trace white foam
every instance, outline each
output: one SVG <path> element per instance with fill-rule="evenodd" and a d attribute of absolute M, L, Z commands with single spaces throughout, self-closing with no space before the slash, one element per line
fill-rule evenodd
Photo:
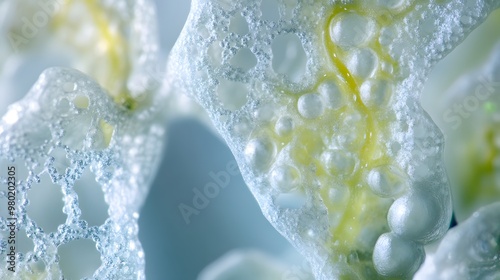
<path fill-rule="evenodd" d="M 427 259 L 422 267 L 415 276 L 414 280 L 435 279 L 449 280 L 462 278 L 471 279 L 497 279 L 500 271 L 500 237 L 500 203 L 497 202 L 481 208 L 470 217 L 448 232 L 440 243 L 436 251 Z"/>
<path fill-rule="evenodd" d="M 60 267 L 59 246 L 72 245 L 75 240 L 87 239 L 93 242 L 100 256 L 101 265 L 87 276 L 97 279 L 144 279 L 144 253 L 138 239 L 138 213 L 148 191 L 148 187 L 159 163 L 159 151 L 163 145 L 164 130 L 163 125 L 164 112 L 159 109 L 165 101 L 165 95 L 153 94 L 159 82 L 159 77 L 153 77 L 149 71 L 157 59 L 155 10 L 148 0 L 127 1 L 109 0 L 100 3 L 96 13 L 108 13 L 110 24 L 119 25 L 124 37 L 121 47 L 128 47 L 129 53 L 118 53 L 120 62 L 128 61 L 131 73 L 123 76 L 108 72 L 107 58 L 102 60 L 95 52 L 90 58 L 86 53 L 95 51 L 95 46 L 85 47 L 94 40 L 81 40 L 85 32 L 81 27 L 87 13 L 83 12 L 76 18 L 78 28 L 68 33 L 69 21 L 39 33 L 31 45 L 43 50 L 42 44 L 58 45 L 65 50 L 72 49 L 78 54 L 68 63 L 74 67 L 81 67 L 95 78 L 105 80 L 105 86 L 118 84 L 122 90 L 137 98 L 141 95 L 144 107 L 133 112 L 114 102 L 110 96 L 115 87 L 104 89 L 90 77 L 76 70 L 59 68 L 45 70 L 25 98 L 10 107 L 7 116 L 0 124 L 0 158 L 28 170 L 27 174 L 18 173 L 22 185 L 18 190 L 19 206 L 17 215 L 19 232 L 24 231 L 35 246 L 26 253 L 19 252 L 16 273 L 12 274 L 3 264 L 0 269 L 0 279 L 63 279 L 66 267 Z M 26 209 L 31 191 L 41 185 L 48 184 L 59 189 L 63 196 L 65 221 L 54 230 L 42 228 Z M 91 226 L 83 218 L 74 184 L 97 184 L 101 189 L 108 208 L 102 213 L 107 219 L 101 224 Z M 22 2 L 19 9 L 10 11 L 21 18 L 23 14 L 30 11 L 29 3 Z M 87 265 L 75 259 L 64 262 L 82 266 Z M 67 4 L 69 14 L 78 5 Z M 0 231 L 6 230 L 3 217 L 0 223 Z M 135 149 L 140 152 L 133 154 L 127 152 Z M 0 255 L 4 260 L 6 252 L 2 251 Z M 22 56 L 27 47 L 19 50 Z M 62 12 L 58 16 L 68 16 Z M 15 26 L 15 22 L 5 23 Z"/>
<path fill-rule="evenodd" d="M 205 109 L 237 159 L 245 181 L 270 222 L 308 258 L 317 279 L 332 279 L 343 274 L 366 279 L 376 273 L 411 276 L 421 263 L 423 256 L 422 244 L 437 239 L 446 232 L 451 214 L 451 200 L 442 159 L 442 134 L 418 104 L 421 84 L 433 63 L 448 52 L 493 10 L 498 1 L 482 0 L 469 1 L 474 6 L 455 0 L 444 5 L 436 2 L 414 2 L 410 7 L 408 1 L 372 1 L 351 6 L 343 2 L 313 1 L 279 2 L 280 21 L 261 17 L 260 4 L 247 0 L 240 0 L 229 3 L 213 0 L 195 0 L 187 23 L 172 53 L 168 64 L 167 79 L 176 88 L 193 96 Z M 244 84 L 248 90 L 247 101 L 240 109 L 231 111 L 221 107 L 216 85 L 225 79 Z M 241 49 L 250 49 L 258 63 L 247 72 L 231 69 L 229 58 Z M 247 40 L 241 41 L 230 34 L 231 18 L 241 14 L 248 24 Z M 293 186 L 305 197 L 290 208 L 282 208 L 283 191 Z M 297 187 L 277 170 L 284 165 L 294 166 L 300 174 L 300 183 Z M 400 201 L 393 209 L 400 207 L 408 216 L 393 215 L 390 229 L 387 225 L 387 214 L 391 205 L 389 196 Z M 395 174 L 368 173 L 382 163 L 394 167 Z M 419 216 L 418 204 L 430 209 L 415 226 L 407 219 Z M 379 236 L 392 238 L 379 240 L 380 244 L 397 244 L 393 251 L 387 251 L 386 245 L 374 246 L 372 241 Z M 273 114 L 261 121 L 259 109 L 270 104 Z M 459 22 L 464 15 L 473 19 L 467 24 Z M 209 40 L 200 40 L 207 30 L 211 36 Z M 376 252 L 376 262 L 362 256 L 370 256 Z M 236 133 L 243 125 L 247 134 Z M 286 180 L 288 188 L 279 185 Z M 373 234 L 363 232 L 368 227 Z M 367 235 L 370 240 L 358 240 Z M 403 195 L 417 193 L 416 197 Z M 214 44 L 221 48 L 213 51 Z"/>

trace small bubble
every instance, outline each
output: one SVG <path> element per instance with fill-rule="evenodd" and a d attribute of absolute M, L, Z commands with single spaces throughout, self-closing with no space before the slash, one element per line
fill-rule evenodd
<path fill-rule="evenodd" d="M 348 68 L 354 76 L 356 76 L 365 79 L 372 76 L 375 72 L 378 64 L 378 58 L 372 50 L 368 49 L 360 49 L 362 50 L 357 50 L 351 54 L 347 66 Z"/>
<path fill-rule="evenodd" d="M 70 93 L 76 91 L 77 87 L 77 84 L 72 82 L 68 82 L 63 85 L 63 89 L 66 93 Z"/>
<path fill-rule="evenodd" d="M 321 157 L 323 163 L 328 172 L 333 175 L 334 174 L 348 175 L 352 173 L 355 166 L 355 161 L 353 157 L 349 154 L 339 149 L 334 149 L 336 150 L 332 150 L 324 152 Z"/>
<path fill-rule="evenodd" d="M 59 100 L 56 106 L 56 112 L 59 114 L 64 114 L 68 113 L 71 107 L 68 99 L 64 98 L 63 98 Z"/>
<path fill-rule="evenodd" d="M 83 95 L 77 95 L 73 100 L 74 106 L 80 109 L 87 109 L 89 106 L 89 100 L 87 96 Z"/>
<path fill-rule="evenodd" d="M 404 5 L 408 0 L 378 0 L 378 4 L 383 7 L 391 9 L 399 8 L 400 7 Z"/>
<path fill-rule="evenodd" d="M 404 190 L 408 188 L 406 181 L 404 177 L 404 174 L 392 166 L 380 166 L 373 169 L 368 173 L 367 178 L 367 182 L 371 190 L 377 195 L 384 197 L 393 197 L 397 196 L 403 192 Z"/>
<path fill-rule="evenodd" d="M 245 156 L 247 160 L 252 166 L 258 170 L 262 170 L 268 167 L 274 156 L 275 152 L 275 146 L 270 140 L 264 139 L 252 139 L 247 145 L 244 152 Z"/>
<path fill-rule="evenodd" d="M 421 244 L 419 245 L 411 241 L 398 237 L 391 233 L 385 233 L 379 237 L 374 248 L 373 257 L 373 261 L 376 269 L 382 276 L 405 278 L 409 275 L 413 275 L 418 268 L 422 263 L 425 257 L 425 254 Z"/>
<path fill-rule="evenodd" d="M 388 213 L 388 222 L 390 227 L 394 233 L 405 238 L 415 240 L 426 242 L 432 240 L 442 223 L 444 213 L 442 204 L 432 193 L 420 191 L 408 194 L 395 200 L 391 206 Z"/>
<path fill-rule="evenodd" d="M 380 79 L 376 80 L 370 79 L 362 84 L 360 88 L 360 95 L 361 99 L 365 106 L 372 107 L 379 107 L 384 105 L 388 102 L 393 91 L 393 87 L 391 83 L 385 80 Z"/>
<path fill-rule="evenodd" d="M 300 172 L 294 167 L 287 165 L 283 165 L 273 169 L 270 180 L 271 184 L 275 189 L 287 192 L 296 187 L 297 184 L 300 178 Z"/>
<path fill-rule="evenodd" d="M 324 101 L 326 106 L 330 108 L 335 109 L 342 107 L 344 104 L 344 102 L 341 90 L 340 90 L 339 86 L 332 81 L 328 81 L 323 83 L 318 87 L 318 91 Z"/>
<path fill-rule="evenodd" d="M 254 117 L 259 121 L 265 122 L 269 121 L 273 118 L 274 114 L 274 107 L 270 104 L 266 104 L 258 108 L 254 113 Z"/>
<path fill-rule="evenodd" d="M 374 32 L 375 27 L 373 21 L 368 18 L 359 15 L 355 13 L 350 12 L 337 15 L 332 21 L 330 27 L 330 34 L 332 38 L 333 42 L 345 48 L 361 46 L 371 38 Z"/>
<path fill-rule="evenodd" d="M 291 118 L 287 117 L 282 117 L 276 122 L 275 127 L 275 129 L 276 133 L 280 136 L 285 136 L 291 133 L 293 129 L 293 121 Z"/>
<path fill-rule="evenodd" d="M 246 120 L 242 120 L 241 122 L 237 123 L 234 127 L 234 132 L 238 135 L 245 137 L 248 137 L 251 131 L 251 128 L 249 122 Z"/>
<path fill-rule="evenodd" d="M 324 108 L 323 103 L 319 94 L 313 93 L 309 93 L 311 94 L 306 94 L 301 96 L 298 101 L 298 110 L 299 112 L 304 118 L 311 119 L 317 118 L 323 114 Z"/>

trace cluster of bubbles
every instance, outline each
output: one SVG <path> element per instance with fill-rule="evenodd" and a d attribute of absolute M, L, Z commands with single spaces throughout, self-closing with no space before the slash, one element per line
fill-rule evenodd
<path fill-rule="evenodd" d="M 235 155 L 245 180 L 270 222 L 308 258 L 317 279 L 399 277 L 411 277 L 424 260 L 424 245 L 439 238 L 446 232 L 451 214 L 451 197 L 441 157 L 443 152 L 443 136 L 419 104 L 419 92 L 426 74 L 434 63 L 448 52 L 499 4 L 492 1 L 475 1 L 464 3 L 449 1 L 373 1 L 344 3 L 327 1 L 215 1 L 194 1 L 188 21 L 171 55 L 167 72 L 175 87 L 193 96 L 205 109 Z M 263 12 L 263 5 L 273 13 Z"/>
<path fill-rule="evenodd" d="M 16 277 L 27 277 L 32 274 L 36 276 L 42 273 L 33 267 L 45 266 L 47 279 L 57 279 L 62 277 L 59 267 L 58 247 L 76 240 L 85 239 L 92 240 L 101 256 L 101 265 L 93 276 L 101 278 L 144 279 L 144 256 L 138 237 L 138 211 L 147 193 L 148 187 L 158 162 L 158 151 L 162 146 L 164 129 L 157 117 L 161 115 L 153 110 L 129 117 L 125 113 L 96 82 L 76 70 L 54 68 L 44 72 L 38 81 L 24 99 L 10 107 L 0 126 L 0 156 L 6 164 L 16 165 L 23 173 L 19 172 L 17 191 L 18 208 L 16 226 L 20 230 L 24 230 L 34 245 L 34 250 L 24 254 L 18 251 Z M 63 210 L 67 217 L 54 233 L 47 231 L 26 213 L 30 200 L 28 191 L 46 183 L 41 178 L 50 178 L 51 183 L 60 187 L 65 204 Z M 79 199 L 74 187 L 86 170 L 90 170 L 103 191 L 107 203 L 109 216 L 102 225 L 91 226 L 81 218 L 82 212 L 79 206 Z M 8 232 L 8 223 L 6 217 L 1 217 L 0 232 Z M 1 253 L 4 257 L 8 253 L 7 239 L 2 239 Z M 54 156 L 54 150 L 64 151 L 63 156 Z M 2 274 L 9 278 L 10 272 L 2 270 Z M 64 161 L 70 161 L 69 167 L 63 168 Z"/>
<path fill-rule="evenodd" d="M 50 23 L 28 44 L 10 56 L 22 55 L 29 52 L 31 47 L 55 47 L 64 56 L 68 55 L 71 68 L 51 68 L 44 71 L 36 83 L 23 99 L 11 105 L 0 123 L 0 158 L 2 167 L 16 166 L 16 210 L 13 214 L 18 237 L 23 231 L 34 246 L 26 252 L 16 250 L 15 263 L 9 270 L 4 261 L 0 268 L 0 279 L 64 279 L 68 270 L 61 265 L 62 248 L 82 240 L 93 242 L 100 256 L 100 266 L 88 276 L 94 279 L 144 279 L 144 253 L 138 238 L 138 214 L 158 166 L 165 132 L 164 124 L 165 114 L 161 105 L 166 103 L 165 95 L 155 91 L 161 82 L 150 74 L 157 60 L 158 48 L 154 6 L 148 0 L 126 1 L 112 0 L 99 2 L 91 1 L 46 1 L 46 9 L 32 1 L 4 1 L 0 7 L 14 12 L 22 18 L 31 12 L 50 13 Z M 65 221 L 54 230 L 47 228 L 28 211 L 31 203 L 39 198 L 32 197 L 33 190 L 57 188 L 63 196 Z M 100 189 L 95 195 L 104 194 L 104 198 L 107 208 L 99 210 L 106 217 L 104 222 L 94 225 L 87 221 L 75 185 L 83 186 L 88 189 L 97 184 Z M 8 216 L 1 216 L 0 221 L 0 256 L 2 260 L 9 260 L 10 249 Z M 24 29 L 10 14 L 3 22 L 13 32 Z M 8 192 L 0 192 L 1 205 L 7 205 Z M 80 261 L 77 255 L 72 255 L 73 263 L 85 266 L 86 260 Z M 0 181 L 6 185 L 8 178 L 2 173 Z M 97 42 L 97 53 L 94 45 L 88 45 L 89 42 Z"/>

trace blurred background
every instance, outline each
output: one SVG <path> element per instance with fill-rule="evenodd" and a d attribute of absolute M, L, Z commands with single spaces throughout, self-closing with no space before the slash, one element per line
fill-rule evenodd
<path fill-rule="evenodd" d="M 233 176 L 229 170 L 234 163 L 234 158 L 225 144 L 204 125 L 193 119 L 181 118 L 170 121 L 162 163 L 140 214 L 139 224 L 140 228 L 139 234 L 146 256 L 146 279 L 178 279 L 187 280 L 196 279 L 203 269 L 218 259 L 236 249 L 261 251 L 272 257 L 291 263 L 300 264 L 300 258 L 283 237 L 277 233 L 262 215 L 258 206 L 239 174 Z M 484 64 L 494 46 L 500 42 L 500 11 L 496 11 L 487 21 L 475 31 L 451 54 L 436 66 L 426 84 L 421 103 L 438 124 L 442 124 L 443 104 L 447 102 L 444 94 L 459 77 Z M 0 69 L 0 90 L 9 94 L 3 95 L 0 104 L 0 114 L 4 115 L 7 105 L 22 97 L 30 88 L 43 70 L 48 67 L 65 65 L 65 61 L 57 52 L 38 50 L 6 61 Z M 189 12 L 190 0 L 174 1 L 155 0 L 158 16 L 161 51 L 161 61 L 166 61 L 168 54 L 181 30 Z M 202 190 L 205 185 L 217 182 L 212 175 L 221 172 L 230 173 L 228 185 L 218 195 L 208 200 L 206 207 L 189 216 L 188 224 L 179 207 L 184 204 L 192 207 L 196 190 Z M 89 209 L 86 219 L 93 224 L 101 224 L 105 217 L 101 211 L 107 207 L 102 199 L 95 199 L 98 185 L 81 189 L 82 208 Z M 51 214 L 43 214 L 51 217 L 44 226 L 49 229 L 63 222 L 65 217 L 60 210 L 62 206 L 61 195 L 56 193 L 50 194 L 41 190 L 38 195 L 51 205 Z M 70 255 L 78 254 L 91 262 L 94 270 L 99 264 L 99 256 L 89 243 L 83 242 L 64 253 Z M 77 265 L 69 270 L 75 278 L 90 276 L 93 270 L 82 271 Z M 31 209 L 37 209 L 37 203 L 43 204 L 35 199 Z M 36 216 L 37 211 L 33 210 L 30 215 Z"/>
<path fill-rule="evenodd" d="M 146 271 L 147 279 L 196 279 L 201 270 L 225 254 L 235 249 L 257 249 L 279 258 L 288 254 L 292 249 L 288 243 L 269 223 L 263 216 L 256 202 L 239 174 L 230 178 L 228 186 L 220 191 L 219 195 L 209 201 L 208 206 L 197 215 L 191 215 L 187 225 L 179 209 L 181 202 L 193 207 L 194 187 L 202 191 L 204 186 L 215 180 L 208 174 L 226 171 L 227 163 L 234 163 L 234 158 L 226 145 L 208 129 L 197 121 L 192 119 L 180 119 L 170 122 L 163 160 L 142 211 L 139 222 L 140 228 L 139 236 L 146 254 Z M 190 1 L 169 1 L 155 0 L 159 17 L 160 40 L 162 55 L 165 59 L 179 35 L 189 12 Z"/>

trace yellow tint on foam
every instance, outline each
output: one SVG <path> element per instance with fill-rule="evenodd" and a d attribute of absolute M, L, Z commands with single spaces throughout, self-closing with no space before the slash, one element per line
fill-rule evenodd
<path fill-rule="evenodd" d="M 395 123 L 396 117 L 389 104 L 384 104 L 380 107 L 371 107 L 364 104 L 360 92 L 360 88 L 365 79 L 352 74 L 345 62 L 351 50 L 336 45 L 330 33 L 330 25 L 336 16 L 345 12 L 354 12 L 361 16 L 371 18 L 376 24 L 372 40 L 364 46 L 374 52 L 378 59 L 373 79 L 382 79 L 394 85 L 399 82 L 396 77 L 399 73 L 399 65 L 379 42 L 380 30 L 401 19 L 414 7 L 414 3 L 388 16 L 387 10 L 378 11 L 356 1 L 352 4 L 338 5 L 331 10 L 327 19 L 316 31 L 322 39 L 320 43 L 323 47 L 325 59 L 329 61 L 329 65 L 323 69 L 313 86 L 301 92 L 294 92 L 281 88 L 277 91 L 286 97 L 281 104 L 296 122 L 291 135 L 279 136 L 273 130 L 271 124 L 253 135 L 264 133 L 276 144 L 278 152 L 287 145 L 292 145 L 291 162 L 303 170 L 314 168 L 315 178 L 320 184 L 319 193 L 328 211 L 328 216 L 332 219 L 341 212 L 341 219 L 329 226 L 332 238 L 327 246 L 335 253 L 331 255 L 335 262 L 355 254 L 357 259 L 351 263 L 353 269 L 359 271 L 369 271 L 372 276 L 378 275 L 373 268 L 372 260 L 373 246 L 369 248 L 361 244 L 363 230 L 372 225 L 371 231 L 378 236 L 390 230 L 387 221 L 387 213 L 394 199 L 380 197 L 372 192 L 366 181 L 367 172 L 378 166 L 389 165 L 399 168 L 398 163 L 387 154 L 386 144 L 391 139 L 390 125 Z M 312 119 L 301 118 L 296 106 L 299 99 L 303 94 L 318 92 L 318 88 L 326 81 L 333 81 L 341 90 L 345 103 L 341 108 L 335 109 L 326 108 L 324 113 L 320 117 Z M 345 131 L 357 133 L 349 143 L 350 148 L 342 150 L 349 153 L 359 161 L 350 174 L 331 174 L 319 156 L 325 149 L 324 137 L 341 136 Z M 333 186 L 348 190 L 348 202 L 342 204 L 331 200 L 329 193 Z M 345 118 L 358 114 L 362 118 L 352 127 L 344 123 Z M 387 71 L 380 66 L 384 62 L 392 71 Z M 308 183 L 303 188 L 312 187 Z"/>
<path fill-rule="evenodd" d="M 354 101 L 350 113 L 359 112 L 366 118 L 366 129 L 363 131 L 358 131 L 358 136 L 357 141 L 363 142 L 361 150 L 357 151 L 352 151 L 359 160 L 360 166 L 354 172 L 354 174 L 344 181 L 342 185 L 349 188 L 350 192 L 348 207 L 344 213 L 343 217 L 337 227 L 332 229 L 333 245 L 338 241 L 340 245 L 336 250 L 343 251 L 342 254 L 347 254 L 356 248 L 356 241 L 364 225 L 359 220 L 360 217 L 366 216 L 366 211 L 374 211 L 373 207 L 366 207 L 379 199 L 370 192 L 363 177 L 363 169 L 370 169 L 378 164 L 391 162 L 384 153 L 384 148 L 379 146 L 382 144 L 376 141 L 379 134 L 386 134 L 389 122 L 378 120 L 376 114 L 366 107 L 361 99 L 360 92 L 360 87 L 361 81 L 353 76 L 341 59 L 345 54 L 339 47 L 335 45 L 328 30 L 334 17 L 343 12 L 355 12 L 362 16 L 371 15 L 368 11 L 361 9 L 360 5 L 353 4 L 343 7 L 334 9 L 324 27 L 324 42 L 326 51 L 337 71 L 336 76 L 340 78 L 348 90 L 348 94 L 353 95 L 350 99 Z M 377 44 L 371 44 L 371 49 L 375 51 L 378 57 L 385 60 L 395 66 L 396 63 L 391 59 L 381 47 L 376 39 Z M 323 200 L 331 213 L 337 210 L 334 204 L 329 203 L 328 188 L 324 188 L 321 193 Z M 380 215 L 377 217 L 379 224 L 388 224 L 385 219 L 388 208 L 381 211 Z M 377 159 L 373 158 L 374 151 L 378 149 L 382 152 L 382 156 Z M 376 19 L 377 24 L 382 21 Z M 377 26 L 380 30 L 381 26 Z M 391 206 L 386 204 L 386 207 Z"/>
<path fill-rule="evenodd" d="M 96 52 L 101 59 L 97 59 L 92 63 L 100 65 L 91 65 L 92 68 L 96 69 L 100 67 L 109 67 L 104 75 L 95 75 L 95 73 L 88 73 L 96 79 L 102 87 L 106 89 L 116 102 L 131 110 L 135 108 L 137 101 L 133 99 L 127 87 L 127 83 L 131 70 L 131 64 L 128 51 L 129 45 L 120 27 L 116 22 L 112 22 L 111 15 L 97 0 L 65 0 L 62 7 L 54 16 L 52 26 L 55 32 L 67 26 L 71 16 L 71 9 L 78 4 L 84 5 L 88 12 L 91 18 L 89 19 L 92 25 L 97 31 L 98 40 L 92 49 L 78 49 L 79 54 L 90 52 L 95 56 Z M 109 63 L 109 65 L 104 64 Z"/>

